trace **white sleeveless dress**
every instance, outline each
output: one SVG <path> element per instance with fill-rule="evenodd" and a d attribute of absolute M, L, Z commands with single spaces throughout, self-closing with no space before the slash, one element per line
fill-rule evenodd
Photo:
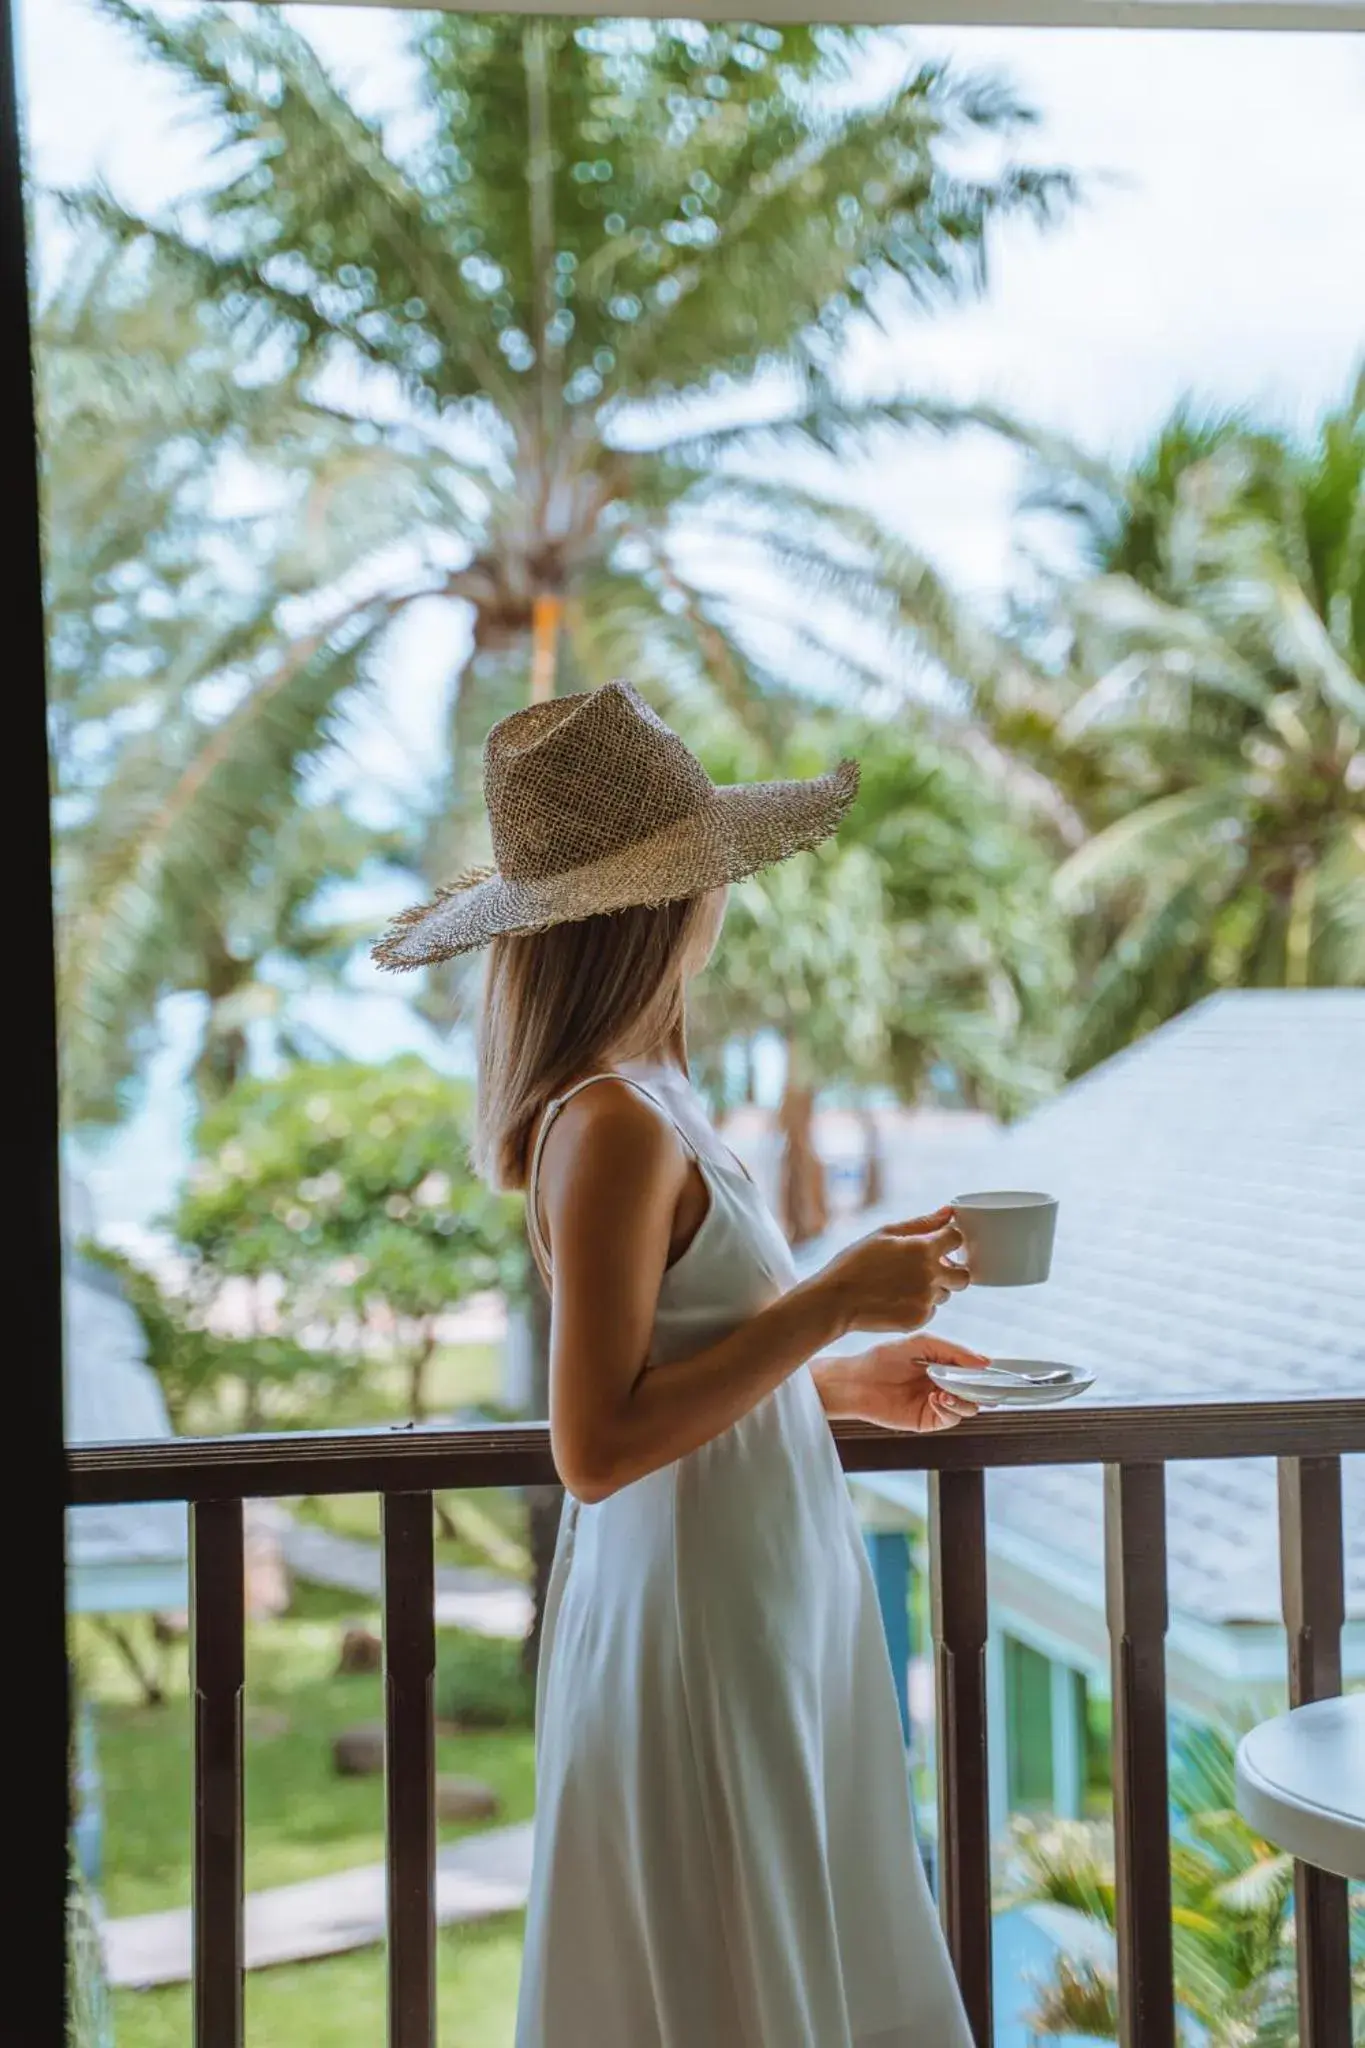
<path fill-rule="evenodd" d="M 535 1845 L 516 2048 L 973 2048 L 917 1849 L 898 1711 L 871 1572 L 818 1391 L 804 1367 L 724 1435 L 595 1506 L 567 1501 L 546 1606 L 538 1693 Z M 632 1082 L 672 1122 L 706 1182 L 711 1205 L 691 1244 L 663 1276 L 650 1355 L 654 1367 L 689 1356 L 729 1333 L 793 1284 L 796 1275 L 782 1231 L 739 1164 L 699 1150 L 659 1098 Z M 540 1143 L 567 1095 L 547 1111 L 531 1169 L 532 1217 Z"/>

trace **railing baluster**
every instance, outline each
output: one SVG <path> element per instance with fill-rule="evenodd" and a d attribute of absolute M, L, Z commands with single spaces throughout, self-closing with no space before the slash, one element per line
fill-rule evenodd
<path fill-rule="evenodd" d="M 1340 1694 L 1342 1683 L 1341 1637 L 1345 1618 L 1341 1461 L 1339 1457 L 1281 1458 L 1278 1469 L 1283 1614 L 1288 1637 L 1290 1705 L 1295 1707 Z M 1346 1880 L 1302 1863 L 1295 1863 L 1295 1899 L 1298 1988 L 1301 2048 L 1351 2048 L 1352 2004 L 1348 1891 Z"/>
<path fill-rule="evenodd" d="M 242 1704 L 245 1612 L 242 1502 L 222 1500 L 197 1502 L 191 1509 L 192 1678 L 194 1698 L 193 1792 L 193 2035 L 195 2048 L 240 2048 L 243 2040 L 243 1787 Z"/>
<path fill-rule="evenodd" d="M 382 1508 L 385 1719 L 386 1817 L 389 2048 L 434 2048 L 436 2020 L 435 1959 L 435 1774 L 434 1687 L 435 1665 L 433 1511 L 430 1493 L 385 1494 Z"/>
<path fill-rule="evenodd" d="M 991 1886 L 986 1666 L 987 1618 L 987 1564 L 984 1474 L 979 1470 L 933 1473 L 930 1482 L 931 1595 L 936 1670 L 940 1912 L 977 2048 L 989 2048 L 993 2040 Z"/>
<path fill-rule="evenodd" d="M 1164 1468 L 1159 1465 L 1110 1465 L 1105 1472 L 1107 1605 L 1112 1659 L 1114 1804 L 1121 2048 L 1175 2048 L 1165 1646 L 1168 1613 Z"/>

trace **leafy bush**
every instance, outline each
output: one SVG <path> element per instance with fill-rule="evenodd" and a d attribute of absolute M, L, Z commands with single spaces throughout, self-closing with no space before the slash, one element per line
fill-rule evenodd
<path fill-rule="evenodd" d="M 534 1720 L 534 1682 L 523 1668 L 522 1643 L 485 1637 L 466 1631 L 443 1631 L 438 1644 L 437 1705 L 440 1718 L 465 1730 L 531 1727 Z"/>
<path fill-rule="evenodd" d="M 213 1327 L 212 1312 L 218 1289 L 211 1272 L 195 1270 L 189 1288 L 180 1293 L 123 1251 L 90 1241 L 82 1246 L 82 1255 L 115 1275 L 142 1328 L 148 1364 L 160 1384 L 171 1422 L 177 1433 L 192 1433 L 196 1427 L 223 1427 L 223 1398 L 245 1428 L 263 1427 L 273 1394 L 315 1386 L 318 1401 L 326 1400 L 342 1382 L 355 1379 L 363 1361 L 313 1344 L 304 1344 L 287 1331 L 236 1333 Z"/>
<path fill-rule="evenodd" d="M 471 1090 L 412 1056 L 373 1066 L 345 1060 L 297 1063 L 280 1077 L 244 1080 L 199 1120 L 196 1163 L 170 1220 L 183 1268 L 167 1279 L 106 1246 L 86 1245 L 86 1254 L 114 1272 L 142 1324 L 149 1357 L 176 1428 L 222 1427 L 224 1407 L 247 1429 L 266 1427 L 281 1408 L 327 1410 L 377 1364 L 398 1365 L 406 1381 L 408 1414 L 422 1419 L 443 1315 L 482 1289 L 517 1290 L 525 1268 L 520 1199 L 491 1193 L 467 1165 Z"/>
<path fill-rule="evenodd" d="M 411 1055 L 376 1066 L 345 1060 L 296 1064 L 274 1079 L 242 1081 L 199 1122 L 197 1163 L 172 1221 L 201 1291 L 216 1299 L 231 1280 L 275 1288 L 274 1319 L 281 1334 L 352 1350 L 357 1357 L 401 1355 L 409 1378 L 409 1411 L 416 1420 L 425 1412 L 427 1376 L 442 1315 L 475 1292 L 519 1284 L 523 1259 L 520 1200 L 490 1193 L 467 1165 L 472 1091 Z"/>

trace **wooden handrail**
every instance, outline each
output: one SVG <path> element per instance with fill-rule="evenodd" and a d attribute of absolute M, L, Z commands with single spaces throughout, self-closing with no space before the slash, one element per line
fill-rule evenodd
<path fill-rule="evenodd" d="M 464 1428 L 416 1428 L 158 1440 L 75 1446 L 68 1451 L 69 1501 L 76 1505 L 164 1500 L 243 1499 L 318 1493 L 400 1492 L 545 1484 L 555 1479 L 546 1426 L 527 1424 Z M 1365 1452 L 1365 1397 L 1274 1401 L 1092 1405 L 985 1417 L 943 1435 L 904 1435 L 856 1423 L 837 1423 L 833 1431 L 845 1470 L 856 1473 L 898 1470 L 956 1471 L 1057 1464 L 1159 1464 L 1178 1460 L 1262 1457 L 1312 1458 Z"/>

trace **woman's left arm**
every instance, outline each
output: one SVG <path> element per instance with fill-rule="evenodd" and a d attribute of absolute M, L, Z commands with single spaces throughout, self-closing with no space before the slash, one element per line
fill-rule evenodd
<path fill-rule="evenodd" d="M 928 1366 L 940 1363 L 982 1368 L 989 1362 L 985 1357 L 946 1340 L 918 1333 L 879 1344 L 859 1354 L 826 1356 L 815 1361 L 811 1370 L 828 1418 L 862 1420 L 893 1430 L 928 1432 L 952 1428 L 977 1412 L 976 1403 L 938 1388 L 928 1375 Z"/>

